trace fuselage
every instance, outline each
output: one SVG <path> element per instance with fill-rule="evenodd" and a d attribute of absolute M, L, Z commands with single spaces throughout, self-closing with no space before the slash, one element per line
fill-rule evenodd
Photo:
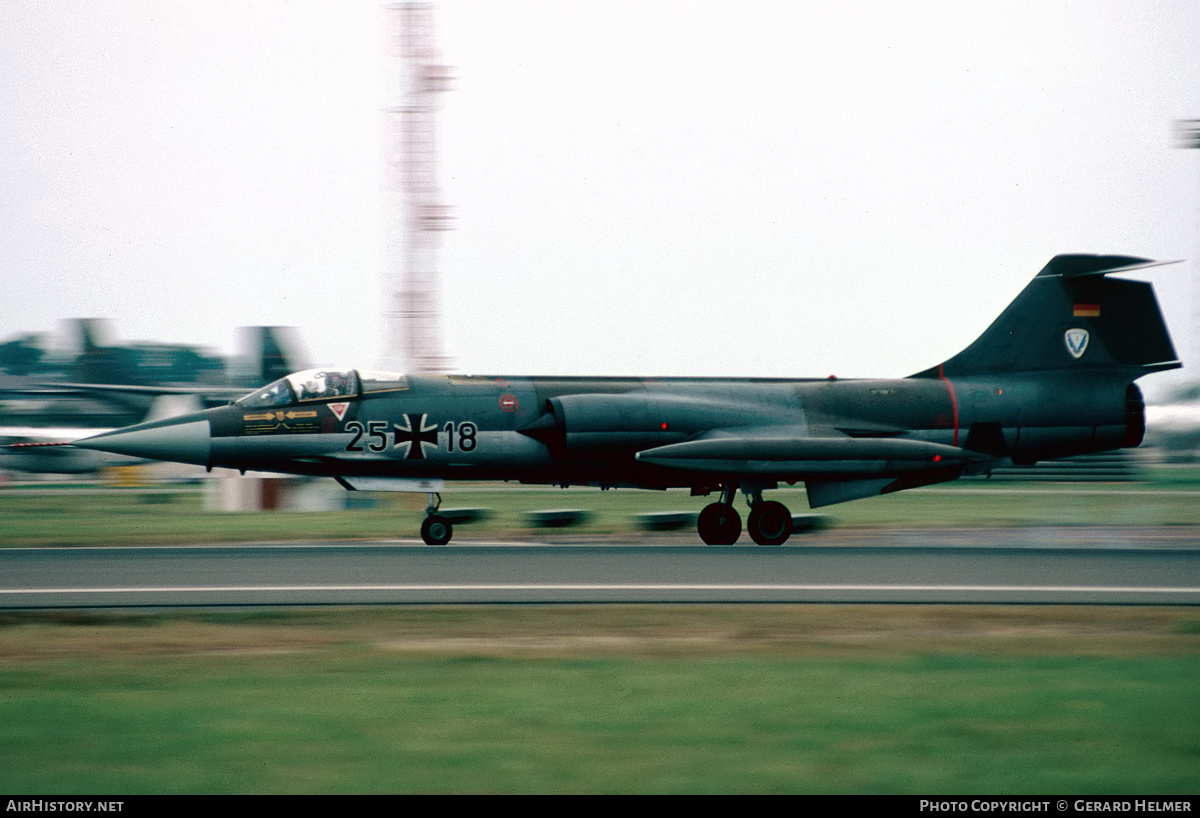
<path fill-rule="evenodd" d="M 918 441 L 975 453 L 970 462 L 931 461 L 918 467 L 949 479 L 969 470 L 1010 461 L 1027 462 L 1138 444 L 1143 426 L 1140 392 L 1116 373 L 1022 373 L 1006 377 L 918 378 L 875 380 L 686 379 L 674 378 L 562 378 L 479 376 L 410 377 L 339 371 L 337 389 L 306 391 L 301 383 L 313 373 L 291 376 L 230 405 L 159 423 L 160 434 L 146 445 L 160 445 L 168 428 L 176 429 L 176 450 L 157 455 L 207 466 L 313 475 L 498 480 L 571 485 L 702 488 L 724 480 L 723 465 L 680 468 L 680 460 L 666 466 L 639 455 L 674 444 L 731 439 L 770 449 L 773 441 L 833 440 L 878 447 L 879 458 L 838 459 L 837 473 L 831 471 L 834 457 L 785 457 L 778 471 L 758 469 L 763 480 L 796 482 L 814 478 L 850 479 L 913 468 L 888 465 L 886 449 L 869 441 Z"/>

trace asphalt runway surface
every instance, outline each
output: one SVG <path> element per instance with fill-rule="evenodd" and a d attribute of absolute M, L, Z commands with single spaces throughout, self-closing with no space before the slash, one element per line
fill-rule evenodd
<path fill-rule="evenodd" d="M 0 549 L 0 609 L 124 608 L 450 603 L 595 603 L 740 602 L 1200 604 L 1200 534 L 1193 529 L 1065 527 L 969 530 L 836 530 L 791 540 L 784 547 L 706 547 L 680 535 L 605 542 L 549 537 L 523 542 L 466 542 L 432 548 L 415 541 L 74 548 Z"/>

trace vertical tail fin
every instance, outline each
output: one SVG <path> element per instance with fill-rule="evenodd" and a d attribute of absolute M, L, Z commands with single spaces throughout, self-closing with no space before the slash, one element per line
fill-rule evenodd
<path fill-rule="evenodd" d="M 240 327 L 238 347 L 241 352 L 242 379 L 249 385 L 258 386 L 272 382 L 294 372 L 310 368 L 311 364 L 307 363 L 309 356 L 297 329 L 293 327 L 271 326 Z"/>
<path fill-rule="evenodd" d="M 948 377 L 1081 368 L 1125 369 L 1131 377 L 1181 367 L 1150 283 L 1104 277 L 1109 273 L 1122 272 L 1170 263 L 1125 256 L 1061 255 L 1054 257 L 980 337 L 966 349 L 938 366 L 913 377 Z"/>

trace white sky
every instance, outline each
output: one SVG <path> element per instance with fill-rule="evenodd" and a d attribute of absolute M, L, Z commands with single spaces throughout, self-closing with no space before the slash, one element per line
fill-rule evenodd
<path fill-rule="evenodd" d="M 904 376 L 945 359 L 974 339 L 1051 256 L 1063 252 L 1120 253 L 1189 262 L 1151 272 L 1181 356 L 1200 346 L 1191 331 L 1200 209 L 1200 152 L 1173 149 L 1172 122 L 1200 116 L 1200 4 L 1191 0 L 1046 2 L 552 2 L 459 0 L 436 3 L 436 40 L 456 79 L 439 121 L 442 186 L 457 218 L 439 253 L 445 304 L 445 345 L 460 371 L 481 373 L 802 376 Z M 386 247 L 381 108 L 389 103 L 384 15 L 378 2 L 123 2 L 18 0 L 0 6 L 0 341 L 77 316 L 110 316 L 123 339 L 201 344 L 232 352 L 236 326 L 254 324 L 298 325 L 318 362 L 373 366 L 380 356 Z"/>

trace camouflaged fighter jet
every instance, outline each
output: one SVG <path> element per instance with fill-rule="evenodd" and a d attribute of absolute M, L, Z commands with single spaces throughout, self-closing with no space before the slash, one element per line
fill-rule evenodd
<path fill-rule="evenodd" d="M 708 545 L 730 545 L 739 539 L 743 522 L 733 504 L 739 489 L 749 501 L 748 534 L 759 545 L 781 545 L 793 532 L 790 510 L 762 495 L 780 484 L 805 483 L 810 506 L 817 507 L 947 481 L 1000 466 L 1137 446 L 1145 431 L 1144 404 L 1135 379 L 1180 365 L 1149 283 L 1106 277 L 1160 263 L 1124 256 L 1061 255 L 1054 258 L 975 342 L 940 365 L 900 380 L 804 379 L 579 378 L 488 376 L 417 377 L 362 371 L 309 370 L 283 378 L 227 406 L 98 435 L 74 445 L 115 453 L 217 467 L 333 477 L 349 489 L 378 487 L 379 478 L 429 479 L 432 500 L 420 533 L 427 544 L 444 544 L 451 539 L 452 523 L 437 512 L 444 480 L 499 480 L 525 483 L 654 489 L 688 487 L 694 495 L 720 495 L 698 514 L 698 534 Z"/>

